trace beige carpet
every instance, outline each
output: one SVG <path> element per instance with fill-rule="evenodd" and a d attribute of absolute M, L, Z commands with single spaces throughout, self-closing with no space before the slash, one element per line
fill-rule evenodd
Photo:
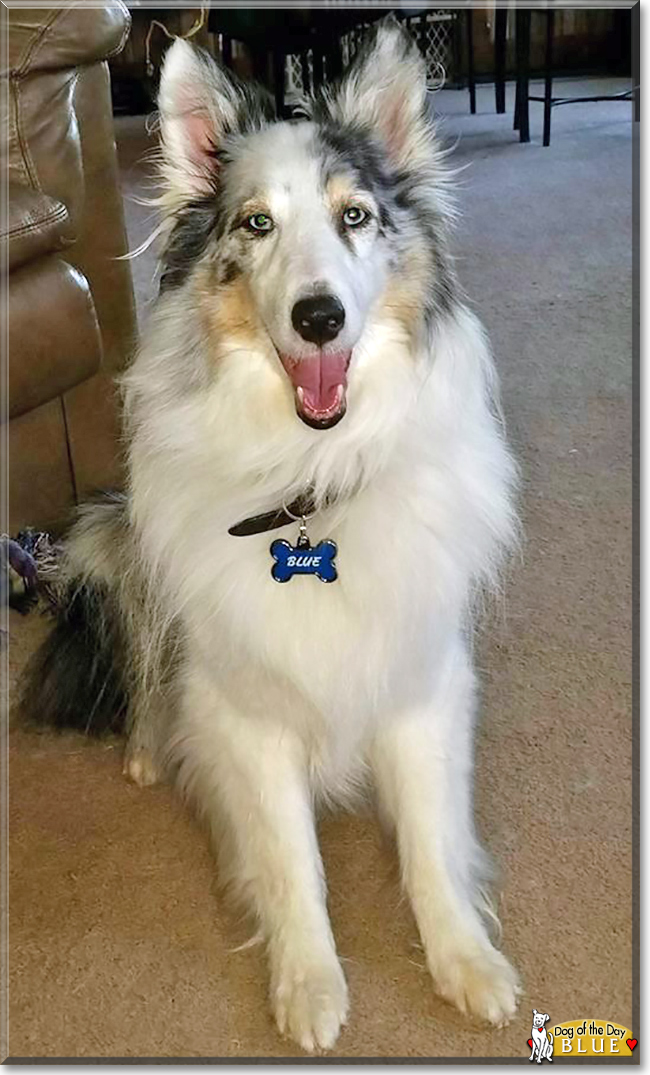
<path fill-rule="evenodd" d="M 393 855 L 371 817 L 326 817 L 321 827 L 334 930 L 351 988 L 351 1020 L 333 1055 L 354 1058 L 526 1058 L 532 1006 L 544 1010 L 556 1021 L 595 1016 L 624 1024 L 642 1038 L 633 1016 L 632 946 L 631 625 L 631 106 L 618 103 L 566 107 L 555 112 L 552 147 L 540 147 L 540 109 L 532 109 L 534 144 L 520 147 L 512 137 L 511 116 L 494 116 L 492 90 L 480 89 L 478 116 L 468 116 L 466 93 L 443 92 L 437 100 L 451 138 L 461 136 L 455 159 L 472 164 L 462 177 L 458 272 L 491 333 L 502 375 L 505 412 L 523 473 L 523 515 L 527 539 L 500 610 L 483 636 L 478 655 L 484 688 L 477 762 L 477 810 L 482 836 L 502 866 L 501 905 L 505 949 L 522 973 L 525 989 L 519 1016 L 502 1032 L 475 1026 L 433 995 L 411 918 L 396 885 Z M 280 1040 L 267 1013 L 264 959 L 260 949 L 232 951 L 247 936 L 215 891 L 213 867 L 204 835 L 167 788 L 139 790 L 123 781 L 119 745 L 17 732 L 12 735 L 10 759 L 10 1054 L 14 1057 L 300 1057 L 300 1050 Z M 143 176 L 133 162 L 145 146 L 141 121 L 128 119 L 117 124 L 126 189 L 139 189 Z M 12 664 L 19 665 L 44 625 L 37 617 L 12 618 Z M 135 267 L 140 301 L 150 292 L 151 262 Z M 134 243 L 145 233 L 143 218 L 130 206 L 129 223 Z"/>

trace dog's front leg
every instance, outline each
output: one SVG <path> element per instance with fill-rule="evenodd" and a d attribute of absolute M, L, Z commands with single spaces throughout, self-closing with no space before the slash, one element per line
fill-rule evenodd
<path fill-rule="evenodd" d="M 473 678 L 460 641 L 441 664 L 436 689 L 430 703 L 396 715 L 377 732 L 371 755 L 381 805 L 396 832 L 404 884 L 411 899 L 430 970 L 439 992 L 462 1010 L 499 1026 L 515 1013 L 518 990 L 517 976 L 505 958 L 490 942 L 479 910 L 484 903 L 479 874 L 483 855 L 474 835 L 471 807 Z"/>
<path fill-rule="evenodd" d="M 141 690 L 136 693 L 131 706 L 133 714 L 124 755 L 123 773 L 142 788 L 159 782 L 165 770 L 161 758 L 169 731 L 169 702 L 161 689 L 148 692 Z"/>
<path fill-rule="evenodd" d="M 286 1033 L 307 1050 L 332 1047 L 347 1016 L 347 987 L 337 956 L 327 913 L 324 881 L 309 792 L 305 751 L 295 732 L 270 718 L 241 712 L 219 694 L 204 675 L 193 675 L 189 680 L 182 719 L 173 744 L 181 787 L 196 803 L 222 846 L 222 861 L 229 881 L 255 913 L 269 952 L 271 1002 L 280 1033 Z"/>

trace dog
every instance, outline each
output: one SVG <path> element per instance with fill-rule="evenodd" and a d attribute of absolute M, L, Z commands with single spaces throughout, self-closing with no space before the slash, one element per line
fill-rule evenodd
<path fill-rule="evenodd" d="M 532 1042 L 533 1041 L 531 1054 L 528 1060 L 532 1061 L 536 1058 L 537 1062 L 541 1063 L 544 1058 L 550 1061 L 553 1061 L 553 1034 L 548 1034 L 544 1024 L 549 1020 L 549 1014 L 539 1013 L 533 1008 Z"/>
<path fill-rule="evenodd" d="M 125 772 L 141 786 L 167 776 L 204 819 L 220 859 L 219 874 L 252 912 L 269 957 L 271 1006 L 279 1031 L 309 1051 L 332 1048 L 348 1015 L 348 990 L 330 926 L 313 814 L 320 804 L 351 806 L 373 788 L 381 817 L 396 837 L 404 888 L 411 900 L 434 988 L 462 1011 L 498 1026 L 512 1018 L 519 990 L 517 974 L 491 940 L 487 858 L 476 839 L 472 813 L 472 746 L 477 692 L 468 642 L 479 594 L 498 585 L 504 558 L 517 539 L 516 470 L 499 415 L 496 375 L 485 332 L 460 295 L 451 256 L 452 180 L 428 109 L 424 62 L 407 31 L 391 20 L 383 22 L 339 82 L 306 101 L 300 117 L 278 121 L 266 92 L 241 82 L 189 42 L 177 40 L 165 55 L 159 94 L 163 237 L 160 294 L 135 358 L 122 380 L 129 480 L 126 492 L 83 507 L 67 542 L 65 607 L 31 668 L 23 709 L 89 732 L 126 729 Z"/>

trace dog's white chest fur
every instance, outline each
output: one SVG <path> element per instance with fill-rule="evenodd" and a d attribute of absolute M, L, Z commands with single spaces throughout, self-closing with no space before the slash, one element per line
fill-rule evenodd
<path fill-rule="evenodd" d="M 248 443 L 245 418 L 232 419 L 224 389 L 206 405 L 202 398 L 185 417 L 184 442 L 168 450 L 169 428 L 155 415 L 158 451 L 151 451 L 152 424 L 136 442 L 133 459 L 135 517 L 150 558 L 163 566 L 164 579 L 183 615 L 194 652 L 256 719 L 278 719 L 298 732 L 314 757 L 321 790 L 336 792 L 343 776 L 364 764 L 366 739 L 378 722 L 419 705 L 431 694 L 448 640 L 464 617 L 471 585 L 484 577 L 502 535 L 512 522 L 502 480 L 511 465 L 489 410 L 482 380 L 487 359 L 476 321 L 464 313 L 441 336 L 433 370 L 416 394 L 401 389 L 389 365 L 398 361 L 395 349 L 386 347 L 384 367 L 390 392 L 377 376 L 366 419 L 352 418 L 330 433 L 317 434 L 301 445 L 298 425 L 295 451 L 279 463 L 267 503 L 241 495 L 237 468 L 251 465 L 246 453 L 263 446 L 264 430 Z M 227 529 L 247 515 L 282 504 L 283 491 L 295 480 L 296 459 L 304 469 L 305 483 L 314 480 L 337 486 L 350 470 L 354 478 L 377 468 L 365 485 L 342 492 L 337 504 L 308 521 L 312 542 L 331 537 L 338 545 L 338 581 L 327 585 L 312 577 L 296 577 L 282 585 L 272 580 L 270 544 L 278 536 L 297 537 L 297 527 L 245 537 L 230 536 Z M 210 440 L 210 429 L 218 426 L 220 447 L 228 446 L 230 473 Z M 387 460 L 380 459 L 384 440 L 392 446 Z M 273 432 L 267 432 L 267 454 L 273 450 Z M 152 487 L 159 491 L 155 503 L 147 494 Z"/>

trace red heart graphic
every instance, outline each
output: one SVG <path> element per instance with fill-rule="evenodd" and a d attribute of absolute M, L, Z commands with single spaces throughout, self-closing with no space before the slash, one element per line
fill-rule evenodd
<path fill-rule="evenodd" d="M 528 1045 L 531 1049 L 533 1045 L 533 1041 L 532 1038 L 529 1038 L 528 1041 Z"/>
<path fill-rule="evenodd" d="M 627 1039 L 627 1043 L 631 1051 L 633 1051 L 638 1043 L 637 1039 Z"/>

